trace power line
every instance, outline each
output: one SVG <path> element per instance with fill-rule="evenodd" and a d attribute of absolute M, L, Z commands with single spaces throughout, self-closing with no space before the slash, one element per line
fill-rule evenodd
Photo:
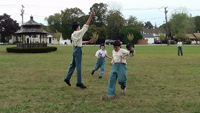
<path fill-rule="evenodd" d="M 24 15 L 30 15 L 40 17 L 47 17 L 45 16 L 38 15 L 30 14 L 24 13 L 26 14 Z"/>

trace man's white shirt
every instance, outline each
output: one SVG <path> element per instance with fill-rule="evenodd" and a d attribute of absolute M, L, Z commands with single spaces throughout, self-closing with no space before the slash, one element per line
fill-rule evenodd
<path fill-rule="evenodd" d="M 71 34 L 72 46 L 75 46 L 82 47 L 82 38 L 88 29 L 88 27 L 90 26 L 85 24 L 82 28 L 81 30 L 77 31 L 75 31 Z"/>
<path fill-rule="evenodd" d="M 177 47 L 182 47 L 182 42 L 178 42 L 177 45 Z"/>

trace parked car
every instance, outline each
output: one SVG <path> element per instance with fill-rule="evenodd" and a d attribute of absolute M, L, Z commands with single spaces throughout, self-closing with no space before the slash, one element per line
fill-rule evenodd
<path fill-rule="evenodd" d="M 157 44 L 161 44 L 161 41 L 159 40 L 157 40 L 153 43 Z"/>
<path fill-rule="evenodd" d="M 112 45 L 115 41 L 116 40 L 109 40 L 111 39 L 107 40 L 104 42 L 108 45 Z"/>
<path fill-rule="evenodd" d="M 112 45 L 116 40 L 107 39 L 109 40 L 105 40 L 105 43 L 108 45 Z M 121 40 L 120 43 L 122 44 Z"/>

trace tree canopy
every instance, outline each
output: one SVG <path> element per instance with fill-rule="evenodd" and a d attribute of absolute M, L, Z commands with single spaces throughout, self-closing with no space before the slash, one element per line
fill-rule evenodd
<path fill-rule="evenodd" d="M 145 22 L 144 28 L 149 29 L 153 29 L 154 26 L 152 25 L 150 21 L 146 21 L 148 22 Z"/>
<path fill-rule="evenodd" d="M 12 18 L 11 19 L 9 15 L 5 14 L 1 15 L 0 16 L 0 28 L 1 40 L 0 42 L 5 42 L 7 41 L 8 43 L 10 36 L 11 38 L 11 35 L 15 34 L 16 31 L 20 29 L 18 28 L 20 28 L 18 23 L 14 20 Z"/>
<path fill-rule="evenodd" d="M 193 18 L 190 18 L 192 17 L 188 14 L 187 9 L 183 8 L 178 8 L 180 9 L 177 9 L 173 12 L 175 13 L 172 13 L 170 21 L 170 27 L 172 34 L 176 36 L 176 38 L 182 39 L 182 40 L 186 39 L 186 38 L 185 34 L 189 33 L 193 33 L 195 29 L 195 27 L 194 23 Z"/>
<path fill-rule="evenodd" d="M 45 18 L 48 23 L 49 27 L 45 27 L 54 33 L 56 29 L 63 33 L 63 38 L 65 39 L 68 38 L 69 40 L 73 31 L 71 27 L 72 23 L 76 21 L 80 22 L 82 28 L 83 24 L 84 25 L 88 18 L 91 11 L 95 12 L 95 16 L 93 17 L 88 30 L 85 35 L 84 34 L 83 40 L 89 40 L 92 35 L 92 33 L 97 32 L 98 35 L 99 33 L 99 39 L 114 39 L 127 40 L 122 38 L 124 38 L 128 35 L 126 33 L 123 37 L 120 33 L 125 27 L 139 31 L 143 28 L 150 29 L 157 27 L 156 24 L 154 27 L 150 21 L 148 21 L 143 24 L 143 22 L 142 21 L 138 21 L 136 17 L 135 16 L 131 16 L 126 20 L 120 10 L 121 10 L 121 5 L 116 3 L 116 2 L 109 3 L 111 4 L 97 3 L 93 4 L 88 14 L 84 14 L 82 10 L 78 8 L 67 8 L 59 13 L 55 13 L 55 14 Z M 192 19 L 187 12 L 185 17 L 183 16 L 184 12 L 181 12 L 177 10 L 173 13 L 168 25 L 168 35 L 181 35 L 178 37 L 183 37 L 182 33 L 183 34 L 186 33 L 190 33 L 194 32 L 194 22 L 195 20 L 196 30 L 200 31 L 200 23 L 200 17 L 196 17 Z M 163 25 L 159 27 L 162 28 L 166 29 L 166 25 L 164 23 Z M 136 40 L 137 38 L 133 39 Z M 126 43 L 126 40 L 125 42 L 122 43 Z"/>
<path fill-rule="evenodd" d="M 130 42 L 129 41 L 128 37 L 126 36 L 129 34 L 133 34 L 134 37 L 132 41 L 131 42 L 135 44 L 137 44 L 139 39 L 142 39 L 143 37 L 140 32 L 139 30 L 135 29 L 132 27 L 128 26 L 124 26 L 124 28 L 123 26 L 121 30 L 120 28 L 119 35 L 123 38 L 123 42 L 126 43 Z"/>
<path fill-rule="evenodd" d="M 196 16 L 194 19 L 196 28 L 195 29 L 196 31 L 200 31 L 200 16 Z"/>
<path fill-rule="evenodd" d="M 126 26 L 130 26 L 138 30 L 141 30 L 143 26 L 143 25 L 142 21 L 138 21 L 136 17 L 132 16 L 130 16 L 126 21 Z"/>

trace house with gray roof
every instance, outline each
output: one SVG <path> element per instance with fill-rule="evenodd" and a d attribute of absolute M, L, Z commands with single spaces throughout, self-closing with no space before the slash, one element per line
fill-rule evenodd
<path fill-rule="evenodd" d="M 144 39 L 147 40 L 148 45 L 149 44 L 153 44 L 154 42 L 154 38 L 153 34 L 142 34 Z"/>
<path fill-rule="evenodd" d="M 142 36 L 144 33 L 145 35 L 143 36 L 147 36 L 144 38 L 147 38 L 153 35 L 154 38 L 153 39 L 154 39 L 153 44 L 155 40 L 160 40 L 159 37 L 161 35 L 167 36 L 166 35 L 166 31 L 165 30 L 160 28 L 152 29 L 147 29 L 143 28 L 141 31 Z M 148 43 L 152 43 L 152 42 L 152 37 L 147 40 L 149 40 Z M 147 34 L 151 34 L 152 35 L 147 35 Z"/>

